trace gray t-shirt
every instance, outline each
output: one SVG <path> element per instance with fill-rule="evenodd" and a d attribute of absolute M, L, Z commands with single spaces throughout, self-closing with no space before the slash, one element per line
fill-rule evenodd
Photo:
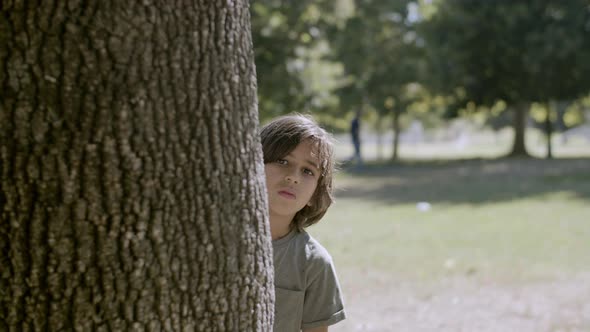
<path fill-rule="evenodd" d="M 303 329 L 332 325 L 344 319 L 345 315 L 340 288 L 331 256 L 321 245 L 306 232 L 291 231 L 287 236 L 273 241 L 273 248 L 275 276 L 275 315 L 274 332 L 284 332 L 299 331 Z"/>

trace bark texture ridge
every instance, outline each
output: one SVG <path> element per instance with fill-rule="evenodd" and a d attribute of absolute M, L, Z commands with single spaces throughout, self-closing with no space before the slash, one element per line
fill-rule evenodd
<path fill-rule="evenodd" d="M 243 1 L 3 1 L 0 28 L 0 248 L 0 331 L 130 331 L 270 331 L 273 319 L 272 259 L 262 158 L 257 130 L 258 126 L 256 86 L 248 3 Z"/>

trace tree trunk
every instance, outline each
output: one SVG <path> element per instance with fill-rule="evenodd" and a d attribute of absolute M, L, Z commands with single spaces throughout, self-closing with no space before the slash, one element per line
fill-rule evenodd
<path fill-rule="evenodd" d="M 529 155 L 526 149 L 525 142 L 526 119 L 527 119 L 529 105 L 526 103 L 521 103 L 514 106 L 513 110 L 514 114 L 513 127 L 515 135 L 514 138 L 512 150 L 508 156 L 515 157 L 528 157 Z"/>
<path fill-rule="evenodd" d="M 272 260 L 261 152 L 257 130 L 256 85 L 247 1 L 174 2 L 86 1 L 3 2 L 0 55 L 0 252 L 0 331 L 127 331 L 270 331 L 273 318 Z"/>
<path fill-rule="evenodd" d="M 399 147 L 400 129 L 400 125 L 399 120 L 401 112 L 396 108 L 394 108 L 393 111 L 393 148 L 392 161 L 397 161 L 399 157 Z"/>
<path fill-rule="evenodd" d="M 556 109 L 555 102 L 550 102 L 545 105 L 546 110 L 545 127 L 545 131 L 547 142 L 547 153 L 546 157 L 547 159 L 551 159 L 553 158 L 552 147 L 552 141 L 551 143 L 553 128 L 552 124 L 551 115 L 552 109 Z"/>
<path fill-rule="evenodd" d="M 383 137 L 384 133 L 383 122 L 384 115 L 380 112 L 379 111 L 377 115 L 378 117 L 376 125 L 376 135 L 377 133 L 376 142 L 376 158 L 379 162 L 383 160 Z"/>

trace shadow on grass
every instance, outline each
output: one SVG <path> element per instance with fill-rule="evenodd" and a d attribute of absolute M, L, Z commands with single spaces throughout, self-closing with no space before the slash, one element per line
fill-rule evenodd
<path fill-rule="evenodd" d="M 463 203 L 480 204 L 493 202 L 506 201 L 559 192 L 566 192 L 576 198 L 590 200 L 590 158 L 548 160 L 542 159 L 532 159 L 504 158 L 502 159 L 478 159 L 443 161 L 404 161 L 394 164 L 366 164 L 362 168 L 344 165 L 342 169 L 344 175 L 337 181 L 336 198 L 359 198 L 387 203 L 413 203 L 423 201 L 434 203 Z"/>

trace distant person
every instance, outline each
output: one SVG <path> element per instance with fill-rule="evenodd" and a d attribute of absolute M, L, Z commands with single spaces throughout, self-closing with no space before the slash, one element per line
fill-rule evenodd
<path fill-rule="evenodd" d="M 360 115 L 357 111 L 357 113 L 351 122 L 350 131 L 354 150 L 354 154 L 351 158 L 351 162 L 355 162 L 360 165 L 362 162 L 361 152 L 360 131 Z"/>
<path fill-rule="evenodd" d="M 334 158 L 333 145 L 330 135 L 310 118 L 300 115 L 279 117 L 262 128 L 261 139 L 264 159 L 273 251 L 275 294 L 275 319 L 273 332 L 327 331 L 329 326 L 345 319 L 342 296 L 333 261 L 327 250 L 303 229 L 320 221 L 333 201 L 332 194 L 332 181 L 334 169 Z"/>

